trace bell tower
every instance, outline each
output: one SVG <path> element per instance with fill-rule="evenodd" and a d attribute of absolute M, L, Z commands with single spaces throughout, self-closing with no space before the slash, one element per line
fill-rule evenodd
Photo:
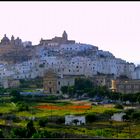
<path fill-rule="evenodd" d="M 64 41 L 68 40 L 68 36 L 65 30 L 62 35 L 63 40 L 66 40 Z"/>

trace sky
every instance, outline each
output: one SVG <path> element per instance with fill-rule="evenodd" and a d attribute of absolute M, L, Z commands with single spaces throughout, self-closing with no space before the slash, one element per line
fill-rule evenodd
<path fill-rule="evenodd" d="M 132 2 L 111 1 L 113 2 L 105 1 L 107 2 L 100 1 L 96 2 L 92 1 L 86 2 L 62 1 L 57 2 L 57 1 L 50 2 L 45 1 L 39 2 L 23 2 L 25 1 L 19 2 L 14 1 L 12 2 L 0 2 L 0 41 L 3 37 L 5 33 L 9 39 L 13 34 L 16 39 L 18 37 L 22 39 L 22 41 L 32 41 L 32 45 L 37 45 L 41 38 L 46 39 L 50 39 L 56 36 L 61 36 L 65 29 L 68 35 L 68 39 L 73 40 L 77 42 L 95 45 L 101 50 L 110 51 L 115 57 L 123 59 L 128 62 L 132 62 L 136 64 L 140 64 L 140 5 L 139 1 Z"/>

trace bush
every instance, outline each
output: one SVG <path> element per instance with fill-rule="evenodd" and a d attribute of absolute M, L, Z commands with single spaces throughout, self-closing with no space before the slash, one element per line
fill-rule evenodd
<path fill-rule="evenodd" d="M 40 131 L 39 131 L 33 134 L 32 137 L 33 138 L 50 138 L 51 136 L 51 135 L 48 131 L 44 130 L 45 131 L 42 130 Z"/>
<path fill-rule="evenodd" d="M 97 118 L 95 114 L 93 113 L 89 113 L 91 114 L 87 114 L 86 117 L 86 121 L 90 123 L 91 122 L 95 122 L 93 121 L 97 120 Z"/>
<path fill-rule="evenodd" d="M 4 138 L 3 132 L 0 128 L 0 138 Z"/>
<path fill-rule="evenodd" d="M 40 127 L 45 127 L 48 122 L 48 120 L 46 119 L 40 119 L 38 123 Z"/>
<path fill-rule="evenodd" d="M 122 116 L 123 121 L 128 121 L 130 118 L 127 114 Z"/>
<path fill-rule="evenodd" d="M 19 118 L 15 117 L 14 119 L 13 117 L 13 122 L 18 123 L 21 121 Z"/>
<path fill-rule="evenodd" d="M 116 114 L 116 111 L 110 110 L 105 110 L 102 115 L 103 117 L 101 118 L 107 119 L 111 119 L 111 117 L 115 112 Z"/>
<path fill-rule="evenodd" d="M 130 116 L 130 114 L 131 116 L 133 112 L 134 114 L 135 110 L 133 109 L 128 109 L 125 111 L 126 115 Z"/>
<path fill-rule="evenodd" d="M 123 105 L 119 104 L 117 104 L 113 107 L 119 109 L 123 109 Z"/>
<path fill-rule="evenodd" d="M 21 129 L 17 128 L 13 128 L 11 131 L 11 138 L 26 138 L 26 129 L 24 128 L 19 128 Z"/>
<path fill-rule="evenodd" d="M 10 93 L 11 96 L 13 96 L 12 101 L 15 102 L 19 102 L 17 101 L 21 100 L 21 96 L 19 91 L 17 90 L 12 90 Z"/>
<path fill-rule="evenodd" d="M 108 114 L 106 115 L 112 116 L 115 112 L 116 114 L 116 111 L 110 110 L 106 110 L 105 109 L 104 114 Z"/>
<path fill-rule="evenodd" d="M 56 120 L 56 124 L 61 124 L 65 123 L 65 118 L 63 117 L 61 117 Z"/>
<path fill-rule="evenodd" d="M 26 104 L 22 102 L 18 102 L 16 105 L 17 107 L 17 111 L 29 111 L 29 106 Z"/>
<path fill-rule="evenodd" d="M 31 120 L 27 123 L 26 127 L 27 131 L 26 134 L 27 138 L 33 137 L 32 136 L 35 132 L 36 134 L 36 128 L 35 130 L 34 124 L 32 120 Z"/>
<path fill-rule="evenodd" d="M 133 120 L 139 121 L 140 119 L 140 112 L 136 111 L 138 112 L 133 112 L 131 117 L 132 117 Z"/>

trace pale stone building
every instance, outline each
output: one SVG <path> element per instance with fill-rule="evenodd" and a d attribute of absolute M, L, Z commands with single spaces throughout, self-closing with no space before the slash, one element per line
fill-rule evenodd
<path fill-rule="evenodd" d="M 140 92 L 140 80 L 132 80 L 128 79 L 130 80 L 114 80 L 112 81 L 112 85 L 111 89 L 116 92 L 125 93 L 135 93 Z"/>
<path fill-rule="evenodd" d="M 66 116 L 65 117 L 65 125 L 79 125 L 86 124 L 86 121 L 85 116 L 76 116 L 72 115 L 68 115 Z M 75 120 L 76 120 L 76 121 L 75 122 Z"/>
<path fill-rule="evenodd" d="M 43 80 L 44 93 L 55 94 L 61 94 L 61 87 L 64 86 L 73 86 L 75 82 L 75 78 L 81 77 L 85 77 L 82 75 L 64 75 L 62 74 L 60 75 L 52 69 L 49 69 L 49 71 L 48 69 L 44 75 Z"/>

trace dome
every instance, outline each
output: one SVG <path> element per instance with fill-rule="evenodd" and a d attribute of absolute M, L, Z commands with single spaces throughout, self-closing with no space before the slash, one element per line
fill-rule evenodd
<path fill-rule="evenodd" d="M 9 43 L 10 39 L 9 41 L 8 37 L 6 37 L 6 33 L 1 41 L 3 43 Z"/>

